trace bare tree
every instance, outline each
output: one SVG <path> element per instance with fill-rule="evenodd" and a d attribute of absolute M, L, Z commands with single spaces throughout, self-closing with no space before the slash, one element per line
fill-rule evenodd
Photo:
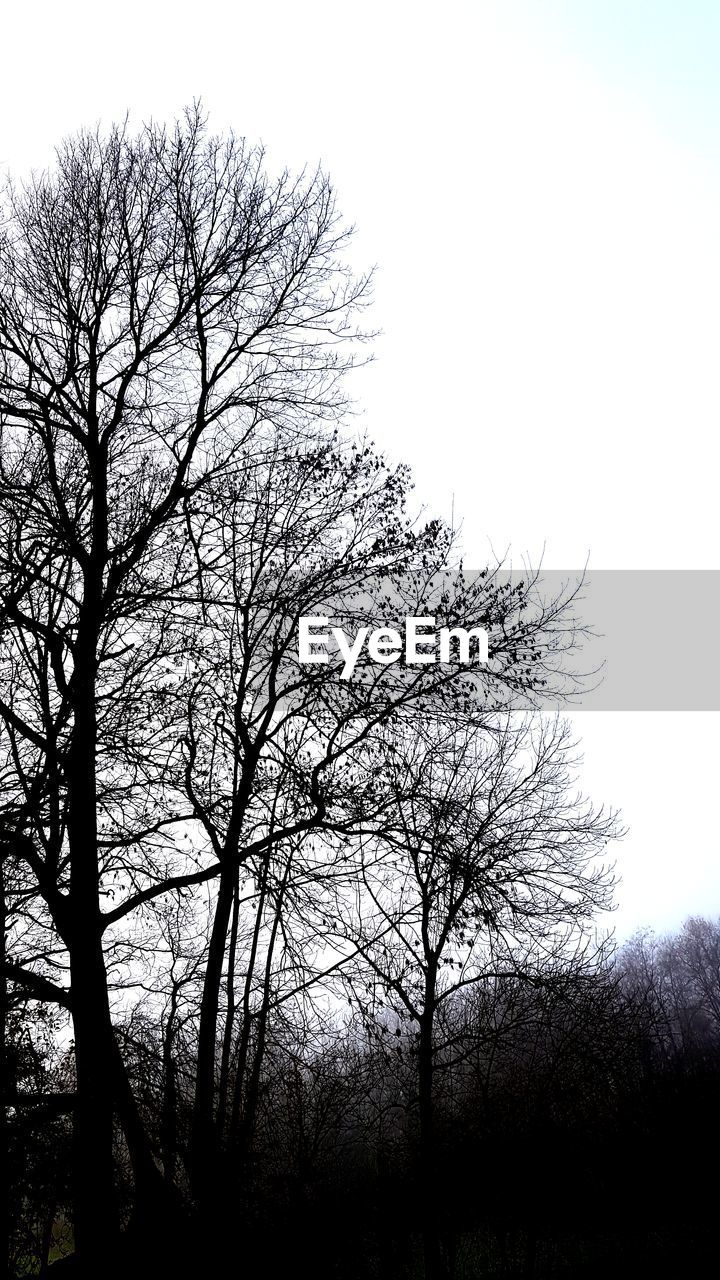
<path fill-rule="evenodd" d="M 345 233 L 338 224 L 331 187 L 324 174 L 265 176 L 262 153 L 234 137 L 210 138 L 199 110 L 189 111 L 172 130 L 150 125 L 133 136 L 127 126 L 73 137 L 58 150 L 55 169 L 8 191 L 0 247 L 0 373 L 3 696 L 0 702 L 8 761 L 14 766 L 14 827 L 52 923 L 69 954 L 78 1095 L 75 1117 L 75 1214 L 78 1255 L 97 1268 L 116 1227 L 112 1171 L 113 1063 L 115 1055 L 103 949 L 102 897 L 117 862 L 118 837 L 103 843 L 103 810 L 131 848 L 167 821 L 161 802 L 168 743 L 138 744 L 148 717 L 142 690 L 163 655 L 164 604 L 183 582 L 183 506 L 269 420 L 301 433 L 318 418 L 333 418 L 342 402 L 337 378 L 346 362 L 338 343 L 351 334 L 351 314 L 366 288 L 341 266 Z"/>
<path fill-rule="evenodd" d="M 388 746 L 387 725 L 402 711 L 405 726 L 457 714 L 476 723 L 478 686 L 460 666 L 382 669 L 363 659 L 352 682 L 340 680 L 338 663 L 303 669 L 295 649 L 299 616 L 331 609 L 348 624 L 379 624 L 432 608 L 441 623 L 495 628 L 491 660 L 479 683 L 488 697 L 535 686 L 567 621 L 567 598 L 527 613 L 523 592 L 484 574 L 471 586 L 446 571 L 454 537 L 439 521 L 413 522 L 407 512 L 408 471 L 387 468 L 366 443 L 351 445 L 330 430 L 344 407 L 341 377 L 357 349 L 356 317 L 369 283 L 353 279 L 342 259 L 347 239 L 324 174 L 267 176 L 261 152 L 233 136 L 212 138 L 196 108 L 169 130 L 154 125 L 81 134 L 61 146 L 54 169 L 6 192 L 0 246 L 0 633 L 3 850 L 13 868 L 11 908 L 31 929 L 11 936 L 1 965 L 6 982 L 71 1012 L 75 1060 L 73 1199 L 78 1261 L 89 1275 L 104 1267 L 118 1224 L 113 1161 L 114 1124 L 119 1120 L 132 1169 L 136 1226 L 161 1236 L 172 1207 L 177 1083 L 173 1063 L 181 1000 L 199 999 L 182 1023 L 196 1029 L 190 1168 L 197 1201 L 210 1201 L 218 1181 L 217 1149 L 243 1105 L 252 1117 L 269 1015 L 323 972 L 321 930 L 313 940 L 298 922 L 351 883 L 365 839 L 382 837 L 392 878 L 398 842 L 420 820 L 420 848 L 431 839 L 432 804 L 414 816 Z M 155 1000 L 162 1028 L 163 1139 L 159 1153 L 127 1065 L 134 1052 L 129 992 Z M 458 852 L 448 901 L 451 919 L 433 967 L 476 903 L 480 871 Z M 473 849 L 462 804 L 442 817 Z M 435 780 L 409 755 L 402 767 L 432 789 Z M 152 952 L 166 972 L 146 983 L 142 970 Z M 240 901 L 243 875 L 256 880 L 248 905 Z M 204 916 L 208 939 L 187 943 Z M 300 955 L 299 936 L 317 953 L 310 963 Z"/>
<path fill-rule="evenodd" d="M 411 737 L 398 726 L 386 747 L 383 770 L 395 802 L 395 818 L 381 838 L 363 841 L 362 886 L 348 932 L 359 955 L 374 975 L 382 997 L 415 1027 L 412 1039 L 398 1030 L 398 1052 L 411 1047 L 416 1057 L 419 1134 L 419 1183 L 424 1222 L 426 1275 L 434 1280 L 452 1273 L 438 1221 L 434 1088 L 436 1072 L 453 1043 L 438 1036 L 440 1013 L 460 992 L 483 980 L 519 974 L 532 978 L 561 958 L 595 910 L 608 906 L 612 877 L 595 859 L 607 841 L 619 832 L 615 815 L 594 808 L 575 794 L 573 742 L 563 721 L 513 715 L 485 718 L 483 728 L 430 723 L 423 734 L 414 725 Z"/>
<path fill-rule="evenodd" d="M 373 450 L 334 439 L 288 444 L 284 437 L 269 437 L 242 470 L 227 469 L 187 511 L 192 547 L 196 559 L 201 608 L 192 643 L 192 672 L 178 680 L 187 720 L 185 787 L 205 866 L 196 873 L 153 879 L 110 913 L 113 921 L 175 885 L 217 880 L 200 1012 L 194 1128 L 194 1175 L 197 1197 L 219 1202 L 212 1174 L 225 1121 L 231 1020 L 226 1016 L 216 1114 L 218 1019 L 228 945 L 227 1002 L 233 1006 L 232 971 L 237 961 L 239 868 L 252 868 L 259 886 L 246 983 L 256 966 L 259 922 L 268 905 L 269 876 L 274 881 L 268 962 L 276 942 L 282 911 L 302 883 L 349 882 L 354 868 L 339 863 L 332 850 L 339 837 L 381 824 L 388 795 L 378 785 L 373 738 L 394 708 L 406 707 L 409 715 L 464 705 L 468 697 L 464 668 L 404 670 L 386 679 L 366 661 L 357 682 L 339 680 L 340 660 L 323 667 L 302 667 L 296 650 L 299 618 L 332 610 L 356 622 L 387 621 L 388 611 L 423 613 L 433 574 L 441 572 L 452 548 L 452 534 L 436 522 L 414 526 L 403 507 L 408 478 L 405 469 L 389 470 Z M 482 579 L 471 589 L 445 590 L 444 606 L 450 617 L 461 608 L 502 620 L 504 630 L 493 655 L 496 681 L 516 679 L 518 632 L 531 647 L 548 619 L 542 614 L 525 624 L 517 594 Z M 247 1001 L 238 1045 L 241 1074 L 248 1046 Z M 265 974 L 258 1030 L 266 1024 L 269 972 Z M 381 586 L 391 580 L 395 598 L 383 597 Z M 283 956 L 289 955 L 288 930 L 283 931 Z M 293 842 L 292 870 L 283 847 Z"/>
<path fill-rule="evenodd" d="M 625 945 L 619 956 L 618 963 L 626 989 L 642 1009 L 648 1034 L 655 1054 L 668 1066 L 675 1060 L 689 1060 L 720 1045 L 720 929 L 717 923 L 698 917 L 689 918 L 677 934 L 658 937 L 648 932 L 638 934 Z"/>

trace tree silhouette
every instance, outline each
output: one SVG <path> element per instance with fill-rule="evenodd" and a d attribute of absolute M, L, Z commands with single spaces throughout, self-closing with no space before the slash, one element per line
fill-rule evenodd
<path fill-rule="evenodd" d="M 608 840 L 620 832 L 615 815 L 594 809 L 573 791 L 573 744 L 567 723 L 516 715 L 484 718 L 483 725 L 431 724 L 422 732 L 396 725 L 385 748 L 384 773 L 396 809 L 381 838 L 362 841 L 362 882 L 365 891 L 346 927 L 361 959 L 368 965 L 385 997 L 413 1027 L 412 1037 L 398 1035 L 397 1053 L 409 1048 L 415 1056 L 419 1131 L 419 1185 L 423 1206 L 426 1276 L 439 1280 L 450 1275 L 450 1265 L 443 1251 L 435 1134 L 435 1078 L 452 1043 L 438 1036 L 438 1020 L 447 1004 L 476 983 L 520 975 L 536 982 L 544 967 L 548 974 L 579 942 L 578 928 L 611 901 L 612 877 L 596 860 Z"/>
<path fill-rule="evenodd" d="M 324 175 L 266 177 L 260 151 L 233 137 L 209 138 L 200 111 L 192 110 L 170 130 L 150 125 L 133 137 L 127 127 L 73 137 L 58 150 L 55 169 L 6 194 L 6 215 L 0 240 L 0 411 L 2 427 L 1 519 L 4 681 L 1 708 L 13 770 L 13 825 L 45 905 L 48 923 L 68 949 L 77 1076 L 74 1175 L 75 1230 L 78 1255 L 97 1267 L 116 1229 L 112 1158 L 114 1048 L 103 943 L 102 894 L 119 842 L 102 839 L 103 812 L 121 813 L 125 846 L 130 849 L 165 820 L 154 784 L 163 792 L 163 745 L 142 743 L 143 693 L 164 655 L 165 605 L 183 580 L 184 504 L 235 458 L 260 423 L 277 422 L 300 434 L 319 418 L 334 417 L 341 403 L 337 377 L 347 359 L 339 353 L 367 283 L 351 281 L 340 260 L 346 235 L 337 222 L 330 185 Z"/>
<path fill-rule="evenodd" d="M 585 861 L 611 827 L 568 799 L 565 740 L 496 712 L 513 695 L 538 689 L 572 631 L 572 591 L 544 603 L 490 569 L 469 580 L 458 570 L 453 530 L 409 513 L 410 475 L 340 431 L 344 372 L 361 353 L 359 319 L 370 289 L 343 261 L 348 238 L 324 173 L 269 175 L 260 150 L 231 135 L 213 138 L 196 107 L 171 127 L 82 132 L 60 146 L 53 169 L 7 190 L 0 240 L 0 658 L 3 1062 L 7 1085 L 9 1011 L 71 1020 L 72 1066 L 37 1104 L 72 1122 L 71 1194 L 76 1270 L 89 1277 L 143 1264 L 191 1271 L 205 1265 L 254 1143 L 269 1052 L 295 1062 L 298 1107 L 319 1015 L 312 998 L 358 957 L 389 985 L 418 1023 L 425 1184 L 433 1188 L 432 1097 L 437 1007 L 487 969 L 476 942 L 484 935 L 507 960 L 513 927 L 554 947 L 560 923 L 583 916 L 603 896 Z M 296 648 L 299 619 L 320 613 L 351 628 L 401 625 L 403 616 L 435 615 L 438 625 L 488 628 L 493 638 L 488 666 L 380 664 L 363 654 L 351 681 L 341 679 L 342 661 L 303 665 Z M 372 933 L 333 929 L 358 892 L 372 905 Z"/>

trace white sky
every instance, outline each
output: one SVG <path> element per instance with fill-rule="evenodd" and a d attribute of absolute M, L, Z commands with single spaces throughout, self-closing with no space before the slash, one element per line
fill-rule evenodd
<path fill-rule="evenodd" d="M 357 262 L 379 264 L 373 324 L 382 329 L 375 364 L 357 379 L 368 431 L 390 454 L 413 463 L 418 493 L 434 513 L 462 515 L 467 567 L 482 567 L 492 547 L 557 567 L 634 568 L 718 568 L 716 431 L 720 412 L 720 95 L 715 87 L 720 31 L 714 0 L 670 4 L 636 0 L 449 0 L 442 6 L 407 0 L 345 4 L 338 0 L 262 3 L 52 3 L 44 1 L 3 14 L 3 76 L 0 85 L 0 166 L 17 171 L 45 164 L 61 134 L 98 119 L 171 117 L 194 97 L 202 97 L 216 129 L 228 125 L 267 146 L 274 164 L 323 162 L 333 177 L 343 211 L 358 227 Z M 616 924 L 622 936 L 637 926 L 673 927 L 689 913 L 720 913 L 720 876 L 715 812 L 717 715 L 592 714 L 575 717 L 585 745 L 587 790 L 621 807 L 631 832 L 617 854 L 622 881 Z"/>

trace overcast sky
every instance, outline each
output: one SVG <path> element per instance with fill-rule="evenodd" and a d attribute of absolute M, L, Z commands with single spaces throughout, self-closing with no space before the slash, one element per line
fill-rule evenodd
<path fill-rule="evenodd" d="M 0 84 L 0 166 L 17 172 L 45 165 L 63 132 L 120 116 L 169 118 L 201 96 L 213 122 L 266 143 L 272 164 L 324 164 L 335 181 L 341 208 L 357 226 L 356 261 L 379 266 L 373 324 L 382 330 L 375 363 L 356 380 L 367 431 L 391 455 L 413 463 L 420 497 L 434 514 L 462 516 L 467 567 L 480 568 L 493 549 L 558 568 L 664 568 L 718 568 L 717 427 L 720 414 L 720 7 L 715 0 L 447 0 L 443 3 L 312 0 L 193 4 L 127 0 L 121 5 L 42 2 L 3 13 L 3 75 Z M 638 926 L 675 927 L 690 913 L 720 913 L 720 851 L 713 800 L 717 791 L 717 714 L 588 713 L 574 717 L 585 748 L 585 785 L 593 797 L 619 806 L 631 831 L 616 856 L 622 879 L 616 923 L 622 937 Z"/>

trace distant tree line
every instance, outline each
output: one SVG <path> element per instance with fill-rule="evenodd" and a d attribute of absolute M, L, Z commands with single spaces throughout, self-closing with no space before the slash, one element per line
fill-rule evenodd
<path fill-rule="evenodd" d="M 720 1073 L 720 1016 L 718 1009 L 720 923 L 692 918 L 676 936 L 638 935 L 615 954 L 575 956 L 572 963 L 483 979 L 446 1002 L 436 1026 L 435 1083 L 436 1172 L 432 1204 L 448 1276 L 550 1276 L 649 1275 L 667 1267 L 708 1266 L 713 1253 L 714 1184 L 707 1174 L 707 1158 L 717 1140 Z M 244 1256 L 260 1258 L 268 1275 L 301 1274 L 356 1278 L 422 1275 L 427 1196 L 419 1180 L 418 1038 L 400 1000 L 369 1006 L 366 993 L 353 1005 L 304 1009 L 272 1019 L 259 1074 L 252 1146 L 227 1149 L 222 1169 L 229 1191 L 227 1230 Z M 73 1085 L 72 1053 L 50 1035 L 36 1004 L 34 1015 L 12 1016 L 7 1051 L 14 1089 L 31 1104 L 11 1110 L 8 1132 L 12 1262 L 16 1273 L 70 1244 L 71 1117 L 55 1100 Z M 117 1028 L 133 1089 L 154 1149 L 191 1205 L 189 1176 L 196 1049 L 189 1022 L 169 1003 L 160 1022 L 136 1010 Z M 127 1214 L 131 1212 L 134 1176 L 127 1152 L 119 1142 L 115 1180 Z M 167 1026 L 174 1013 L 177 1037 L 168 1080 Z"/>

